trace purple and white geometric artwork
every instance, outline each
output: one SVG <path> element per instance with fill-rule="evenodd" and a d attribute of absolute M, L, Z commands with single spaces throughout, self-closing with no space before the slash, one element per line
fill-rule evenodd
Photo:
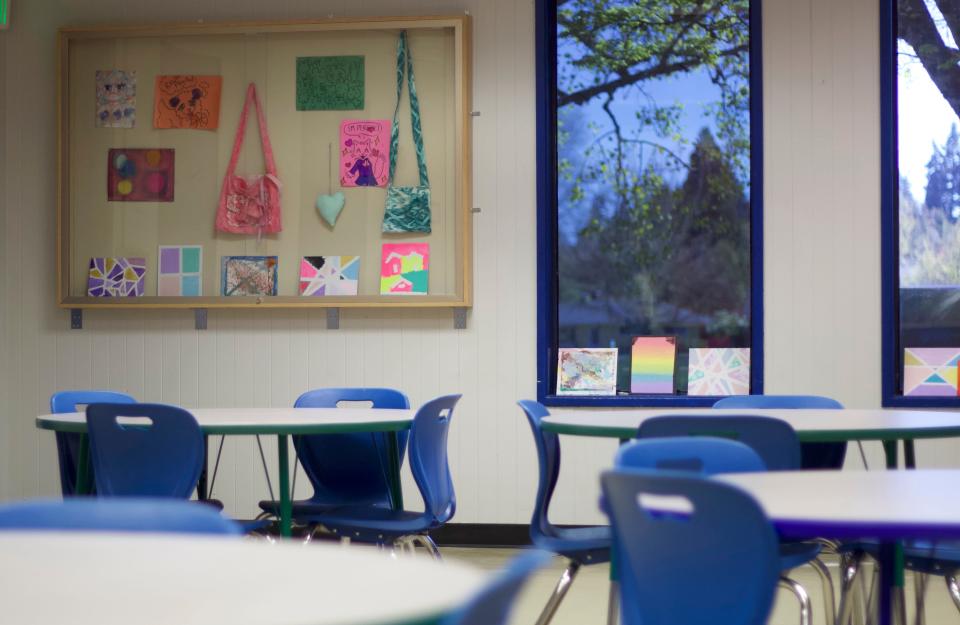
<path fill-rule="evenodd" d="M 95 257 L 90 260 L 88 275 L 87 295 L 94 297 L 138 297 L 144 295 L 144 287 L 146 268 L 145 258 L 139 257 Z"/>

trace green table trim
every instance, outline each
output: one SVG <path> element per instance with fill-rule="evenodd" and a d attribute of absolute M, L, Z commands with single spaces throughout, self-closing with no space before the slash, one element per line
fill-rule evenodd
<path fill-rule="evenodd" d="M 905 439 L 940 438 L 960 437 L 960 425 L 929 428 L 866 429 L 846 430 L 798 430 L 797 434 L 801 442 L 847 442 L 861 440 L 895 441 Z M 624 439 L 635 437 L 638 426 L 630 427 L 572 424 L 562 424 L 543 420 L 542 427 L 545 431 L 560 434 L 591 437 Z"/>
<path fill-rule="evenodd" d="M 286 424 L 236 425 L 200 425 L 201 429 L 205 434 L 216 435 L 287 435 L 310 434 L 327 434 L 373 432 L 396 432 L 410 429 L 413 417 L 408 421 L 362 422 L 351 424 L 310 424 L 306 425 Z M 39 429 L 61 432 L 86 433 L 86 422 L 68 422 L 38 417 L 35 425 Z"/>

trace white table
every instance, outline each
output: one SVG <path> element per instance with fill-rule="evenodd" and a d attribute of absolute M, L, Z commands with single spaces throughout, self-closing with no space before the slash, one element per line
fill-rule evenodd
<path fill-rule="evenodd" d="M 798 539 L 816 537 L 843 539 L 875 538 L 880 540 L 881 585 L 880 624 L 890 625 L 892 617 L 891 603 L 895 594 L 901 594 L 902 570 L 897 571 L 895 551 L 897 542 L 912 539 L 960 539 L 960 499 L 954 496 L 960 477 L 960 470 L 915 470 L 911 471 L 810 471 L 728 474 L 712 478 L 736 486 L 755 497 L 782 537 Z"/>
<path fill-rule="evenodd" d="M 7 532 L 0 534 L 0 604 L 5 622 L 21 625 L 48 625 L 58 623 L 77 625 L 419 625 L 434 623 L 480 590 L 485 582 L 484 575 L 466 566 L 418 557 L 393 558 L 369 548 L 311 544 L 307 546 L 288 544 L 271 545 L 261 541 L 138 534 Z"/>
<path fill-rule="evenodd" d="M 215 409 L 189 409 L 206 435 L 276 435 L 278 439 L 280 508 L 281 534 L 290 536 L 292 511 L 289 478 L 288 436 L 300 434 L 326 434 L 364 432 L 387 432 L 389 440 L 388 451 L 391 456 L 387 465 L 387 480 L 390 485 L 391 499 L 396 510 L 402 508 L 402 495 L 399 473 L 400 460 L 396 433 L 410 428 L 415 411 L 407 409 L 342 408 L 219 408 Z M 62 413 L 39 416 L 36 421 L 37 428 L 65 432 L 86 433 L 85 413 Z M 87 458 L 89 451 L 86 436 L 83 436 L 78 460 L 77 479 L 77 494 L 89 493 L 91 489 Z"/>

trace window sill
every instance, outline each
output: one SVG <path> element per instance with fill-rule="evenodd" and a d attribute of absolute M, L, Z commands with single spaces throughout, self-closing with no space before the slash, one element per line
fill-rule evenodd
<path fill-rule="evenodd" d="M 960 409 L 960 396 L 911 396 L 895 395 L 893 396 L 884 396 L 882 404 L 883 407 L 909 408 L 949 408 Z"/>
<path fill-rule="evenodd" d="M 539 398 L 540 402 L 546 406 L 587 407 L 608 407 L 689 408 L 699 408 L 710 407 L 722 397 L 715 396 L 659 395 L 626 394 L 622 395 L 595 396 L 549 395 Z"/>

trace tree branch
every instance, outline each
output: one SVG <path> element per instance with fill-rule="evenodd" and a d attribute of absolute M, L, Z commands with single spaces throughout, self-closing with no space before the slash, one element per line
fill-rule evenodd
<path fill-rule="evenodd" d="M 960 67 L 957 63 L 960 58 L 957 52 L 945 46 L 934 22 L 922 0 L 900 0 L 899 11 L 899 35 L 910 44 L 928 74 L 956 114 L 960 117 Z M 949 0 L 945 5 L 956 0 Z"/>

